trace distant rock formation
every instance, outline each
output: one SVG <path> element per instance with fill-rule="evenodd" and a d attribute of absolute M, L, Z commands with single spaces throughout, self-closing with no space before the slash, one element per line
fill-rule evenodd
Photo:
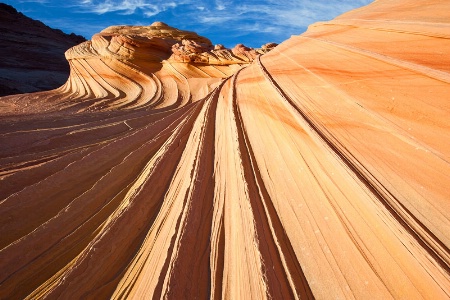
<path fill-rule="evenodd" d="M 312 24 L 304 35 L 294 36 L 279 45 L 267 44 L 256 50 L 240 44 L 230 50 L 192 32 L 177 30 L 161 22 L 148 26 L 113 26 L 65 52 L 72 70 L 68 81 L 57 90 L 0 98 L 0 299 L 450 299 L 450 0 L 379 0 L 327 22 Z"/>
<path fill-rule="evenodd" d="M 84 37 L 73 34 L 66 34 L 57 29 L 52 29 L 41 22 L 27 17 L 11 6 L 3 3 L 0 3 L 0 78 L 0 96 L 21 93 L 33 92 L 53 89 L 59 87 L 67 80 L 69 73 L 69 66 L 64 57 L 64 52 L 71 47 L 85 41 Z"/>
<path fill-rule="evenodd" d="M 130 61 L 136 59 L 140 59 L 140 63 L 159 62 L 166 60 L 169 62 L 181 62 L 214 65 L 246 64 L 251 62 L 259 54 L 267 53 L 271 47 L 264 47 L 260 49 L 253 49 L 240 44 L 231 50 L 219 45 L 213 46 L 210 40 L 193 32 L 185 31 L 174 28 L 162 22 L 155 22 L 148 26 L 112 26 L 107 28 L 100 33 L 95 35 L 92 40 L 87 42 L 100 56 L 110 56 L 117 59 Z M 77 59 L 79 52 L 77 48 L 69 50 L 66 58 L 71 59 Z M 87 49 L 90 47 L 80 46 L 82 48 Z"/>
<path fill-rule="evenodd" d="M 77 111 L 90 110 L 113 110 L 122 109 L 178 107 L 206 97 L 225 78 L 230 76 L 243 67 L 249 64 L 259 55 L 269 52 L 276 44 L 259 49 L 250 48 L 240 44 L 231 50 L 219 45 L 215 48 L 210 40 L 193 32 L 176 29 L 162 22 L 156 22 L 148 26 L 111 26 L 94 35 L 90 41 L 86 41 L 67 50 L 65 55 L 72 69 L 68 81 L 57 90 L 47 93 L 43 93 L 35 96 L 44 99 L 51 97 L 52 101 L 35 101 L 36 98 L 27 96 L 10 98 L 14 100 L 4 100 L 3 112 L 28 113 L 69 109 Z M 173 91 L 167 92 L 170 87 Z"/>

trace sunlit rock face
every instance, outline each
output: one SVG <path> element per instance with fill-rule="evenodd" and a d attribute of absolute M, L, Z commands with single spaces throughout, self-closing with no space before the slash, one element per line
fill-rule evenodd
<path fill-rule="evenodd" d="M 232 49 L 227 49 L 222 46 L 214 47 L 210 40 L 193 32 L 179 30 L 161 22 L 156 22 L 148 26 L 112 26 L 93 36 L 92 39 L 69 49 L 65 54 L 71 68 L 71 73 L 67 83 L 55 91 L 46 93 L 20 97 L 5 98 L 3 111 L 10 114 L 58 111 L 62 110 L 76 112 L 98 110 L 114 110 L 121 109 L 179 107 L 206 97 L 219 84 L 222 79 L 230 76 L 244 66 L 249 64 L 259 55 L 269 51 L 274 47 L 265 45 L 260 49 L 248 48 L 241 44 Z"/>
<path fill-rule="evenodd" d="M 0 298 L 123 299 L 135 298 L 204 299 L 448 299 L 450 294 L 450 194 L 448 186 L 450 179 L 450 108 L 450 3 L 443 1 L 380 0 L 327 22 L 311 25 L 308 31 L 277 46 L 269 44 L 257 50 L 240 45 L 230 50 L 192 33 L 181 32 L 160 22 L 147 27 L 111 27 L 65 53 L 72 67 L 69 81 L 57 91 L 1 98 L 0 139 L 0 249 Z"/>

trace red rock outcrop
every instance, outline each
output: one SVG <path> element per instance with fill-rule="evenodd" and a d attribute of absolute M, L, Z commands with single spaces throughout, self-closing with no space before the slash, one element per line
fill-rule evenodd
<path fill-rule="evenodd" d="M 69 66 L 64 57 L 64 52 L 68 49 L 84 41 L 83 37 L 72 34 L 66 34 L 59 30 L 50 28 L 39 21 L 31 19 L 16 11 L 13 7 L 3 3 L 0 3 L 0 78 L 0 97 L 7 95 L 48 90 L 57 88 L 63 84 L 69 76 Z"/>
<path fill-rule="evenodd" d="M 294 36 L 260 57 L 242 45 L 230 51 L 159 24 L 150 30 L 168 30 L 173 38 L 143 34 L 148 29 L 113 27 L 66 53 L 73 71 L 68 82 L 56 92 L 0 98 L 3 113 L 0 123 L 0 215 L 0 298 L 64 298 L 122 299 L 135 298 L 268 299 L 448 299 L 450 295 L 450 191 L 450 125 L 450 69 L 450 3 L 435 0 L 399 1 L 380 0 L 328 22 L 313 24 L 305 34 Z M 213 63 L 180 61 L 174 57 L 217 57 Z"/>
<path fill-rule="evenodd" d="M 45 93 L 6 98 L 2 101 L 4 114 L 30 113 L 56 111 L 112 110 L 121 109 L 179 107 L 207 96 L 223 79 L 232 75 L 243 66 L 252 62 L 258 54 L 267 53 L 271 48 L 254 49 L 239 45 L 232 50 L 220 47 L 215 50 L 209 39 L 200 36 L 193 32 L 179 30 L 161 22 L 156 22 L 149 26 L 112 26 L 93 36 L 91 41 L 87 41 L 66 51 L 66 57 L 71 67 L 71 72 L 68 82 L 57 90 Z"/>

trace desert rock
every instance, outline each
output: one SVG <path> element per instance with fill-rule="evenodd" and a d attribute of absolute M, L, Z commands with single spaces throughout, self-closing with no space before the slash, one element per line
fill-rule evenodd
<path fill-rule="evenodd" d="M 450 295 L 450 143 L 450 3 L 436 0 L 398 1 L 378 0 L 367 6 L 345 14 L 329 22 L 312 24 L 306 33 L 291 38 L 266 53 L 240 45 L 232 50 L 211 46 L 206 38 L 174 29 L 163 23 L 152 24 L 150 28 L 118 26 L 109 28 L 66 53 L 72 70 L 68 82 L 56 91 L 0 98 L 0 266 L 1 298 L 185 299 L 448 299 Z"/>
<path fill-rule="evenodd" d="M 41 22 L 31 19 L 16 11 L 13 7 L 0 2 L 0 58 L 0 96 L 15 94 L 48 90 L 57 88 L 65 82 L 69 76 L 69 66 L 64 57 L 64 52 L 68 49 L 84 41 L 83 37 L 72 34 L 66 34 L 59 30 L 52 29 Z"/>

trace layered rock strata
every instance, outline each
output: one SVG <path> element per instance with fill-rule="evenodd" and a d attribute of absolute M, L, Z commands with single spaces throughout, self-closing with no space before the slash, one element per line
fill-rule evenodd
<path fill-rule="evenodd" d="M 58 91 L 1 99 L 0 147 L 0 249 L 0 298 L 38 298 L 151 299 L 155 298 L 246 299 L 448 299 L 450 295 L 450 191 L 450 125 L 450 61 L 450 5 L 443 1 L 380 0 L 328 22 L 313 24 L 305 34 L 294 36 L 262 56 L 239 45 L 235 51 L 212 46 L 209 41 L 171 29 L 170 39 L 146 34 L 147 29 L 110 28 L 66 53 L 71 65 L 71 79 Z M 153 24 L 149 30 L 166 31 L 166 24 Z"/>
<path fill-rule="evenodd" d="M 70 76 L 67 82 L 57 90 L 39 94 L 5 98 L 3 112 L 12 114 L 56 111 L 115 110 L 120 109 L 180 107 L 198 100 L 208 95 L 220 82 L 254 60 L 256 56 L 268 52 L 277 45 L 268 43 L 260 49 L 249 48 L 240 44 L 231 50 L 219 45 L 213 46 L 210 40 L 193 32 L 179 30 L 161 22 L 156 22 L 149 26 L 112 26 L 93 36 L 92 39 L 69 49 L 65 54 L 71 68 Z"/>
<path fill-rule="evenodd" d="M 17 12 L 13 7 L 3 3 L 0 3 L 0 78 L 0 97 L 7 95 L 33 92 L 54 89 L 59 87 L 66 82 L 70 71 L 69 66 L 64 56 L 64 52 L 68 49 L 84 41 L 83 37 L 72 34 L 66 34 L 59 30 L 50 28 L 39 21 L 27 17 L 21 13 Z"/>

